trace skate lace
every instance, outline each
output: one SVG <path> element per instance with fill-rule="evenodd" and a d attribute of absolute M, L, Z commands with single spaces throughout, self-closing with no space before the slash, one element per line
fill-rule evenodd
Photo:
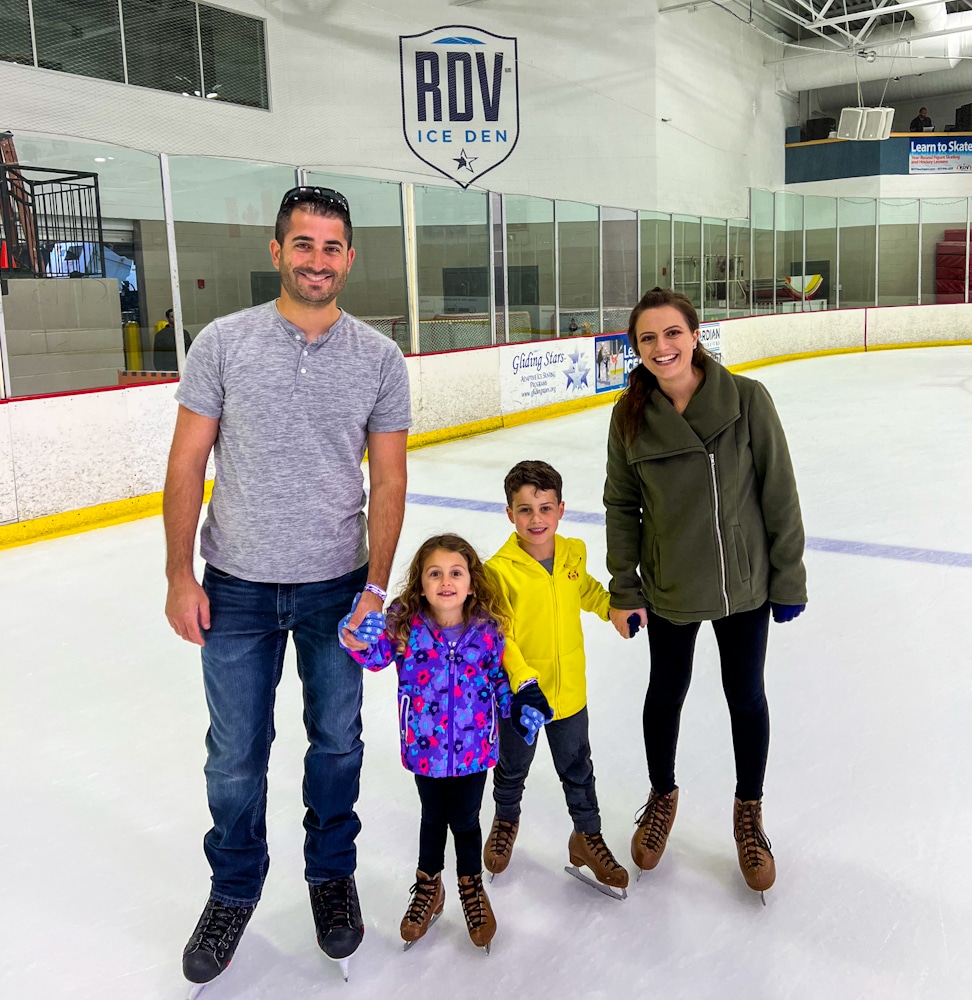
<path fill-rule="evenodd" d="M 745 856 L 746 865 L 751 868 L 758 868 L 766 864 L 767 859 L 764 854 L 772 857 L 771 844 L 761 825 L 761 809 L 758 802 L 743 802 L 741 807 L 734 831 L 735 840 L 740 844 Z"/>
<path fill-rule="evenodd" d="M 600 833 L 593 834 L 585 834 L 584 839 L 590 851 L 600 866 L 609 869 L 620 869 L 621 867 L 609 849 Z"/>
<path fill-rule="evenodd" d="M 673 800 L 671 794 L 662 796 L 652 791 L 644 808 L 636 818 L 636 822 L 641 831 L 639 840 L 642 846 L 652 851 L 658 850 L 662 845 L 670 829 Z"/>
<path fill-rule="evenodd" d="M 481 874 L 459 880 L 459 893 L 464 915 L 469 928 L 474 929 L 482 926 L 487 923 L 487 916 L 484 904 L 484 892 Z"/>
<path fill-rule="evenodd" d="M 426 918 L 428 911 L 432 906 L 436 897 L 439 884 L 439 878 L 431 879 L 417 879 L 409 891 L 413 895 L 406 916 L 406 920 L 415 923 L 423 923 Z"/>
<path fill-rule="evenodd" d="M 490 836 L 486 850 L 491 854 L 502 857 L 509 855 L 514 841 L 517 829 L 517 824 L 501 820 L 497 820 L 495 827 Z"/>
<path fill-rule="evenodd" d="M 192 948 L 219 955 L 230 946 L 245 924 L 254 907 L 233 907 L 211 900 L 207 904 L 200 926 L 192 944 Z"/>
<path fill-rule="evenodd" d="M 351 878 L 338 878 L 316 885 L 312 885 L 310 895 L 317 923 L 329 930 L 349 926 L 351 922 Z"/>

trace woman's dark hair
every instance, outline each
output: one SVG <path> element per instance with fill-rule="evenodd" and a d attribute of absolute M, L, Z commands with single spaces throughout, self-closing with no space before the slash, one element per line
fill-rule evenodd
<path fill-rule="evenodd" d="M 623 437 L 627 441 L 631 441 L 643 425 L 643 410 L 651 392 L 658 388 L 658 382 L 643 364 L 638 363 L 628 375 L 627 385 L 617 403 Z M 650 309 L 671 305 L 682 314 L 690 331 L 694 332 L 699 329 L 698 315 L 690 299 L 682 293 L 656 286 L 645 293 L 630 313 L 627 334 L 629 347 L 638 356 L 637 324 L 641 314 Z M 704 368 L 704 360 L 709 354 L 698 340 L 692 355 L 692 364 L 700 369 Z"/>

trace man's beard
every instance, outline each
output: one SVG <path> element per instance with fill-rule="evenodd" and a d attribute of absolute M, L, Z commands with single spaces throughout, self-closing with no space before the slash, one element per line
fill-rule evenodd
<path fill-rule="evenodd" d="M 346 284 L 348 272 L 329 271 L 321 272 L 331 276 L 331 281 L 326 293 L 319 296 L 307 295 L 302 288 L 295 270 L 288 267 L 280 269 L 280 276 L 281 284 L 290 298 L 303 304 L 318 307 L 325 307 L 333 303 L 344 288 Z"/>

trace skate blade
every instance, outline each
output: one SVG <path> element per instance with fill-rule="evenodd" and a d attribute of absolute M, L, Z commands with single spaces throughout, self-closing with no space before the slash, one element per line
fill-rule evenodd
<path fill-rule="evenodd" d="M 349 970 L 350 956 L 342 959 L 332 958 L 325 954 L 329 961 L 336 962 L 340 967 L 341 972 L 345 982 L 349 982 Z"/>
<path fill-rule="evenodd" d="M 627 897 L 626 889 L 622 888 L 619 890 L 613 887 L 608 886 L 593 879 L 584 874 L 576 866 L 565 866 L 565 872 L 569 874 L 611 898 L 618 900 L 625 900 Z"/>
<path fill-rule="evenodd" d="M 197 984 L 192 984 L 188 989 L 186 1000 L 195 1000 L 200 996 L 207 985 L 207 983 L 201 983 Z"/>
<path fill-rule="evenodd" d="M 412 941 L 405 942 L 403 948 L 403 952 L 408 951 L 412 946 L 425 937 L 425 934 L 421 935 L 423 936 Z M 431 928 L 441 915 L 441 911 L 433 915 L 426 930 L 426 935 Z"/>

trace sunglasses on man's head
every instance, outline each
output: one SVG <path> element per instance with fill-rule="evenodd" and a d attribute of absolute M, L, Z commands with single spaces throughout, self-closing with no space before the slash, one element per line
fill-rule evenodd
<path fill-rule="evenodd" d="M 350 211 L 349 204 L 344 195 L 337 191 L 329 188 L 317 186 L 298 186 L 285 193 L 281 203 L 281 210 L 302 203 L 315 203 L 333 207 L 344 213 L 350 221 Z"/>

